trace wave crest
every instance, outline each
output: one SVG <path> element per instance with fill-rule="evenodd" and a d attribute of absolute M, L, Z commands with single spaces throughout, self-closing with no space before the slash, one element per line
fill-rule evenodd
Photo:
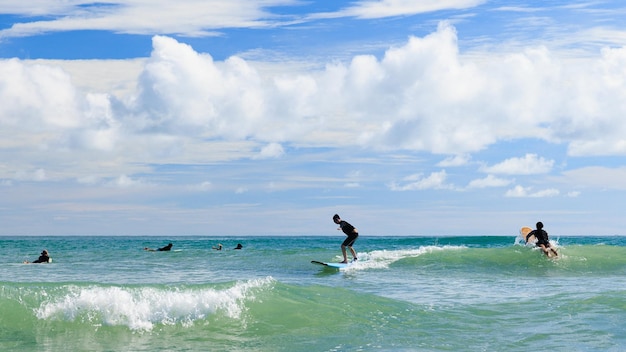
<path fill-rule="evenodd" d="M 222 289 L 207 287 L 176 287 L 166 288 L 160 287 L 90 286 L 86 287 L 73 285 L 64 287 L 68 292 L 42 303 L 35 311 L 37 318 L 87 322 L 95 325 L 126 326 L 132 330 L 148 331 L 153 329 L 155 324 L 189 326 L 200 320 L 204 320 L 213 315 L 219 314 L 232 319 L 240 319 L 248 301 L 253 301 L 256 293 L 269 288 L 274 284 L 274 278 L 269 277 L 262 279 L 258 279 L 241 282 L 236 282 L 233 286 Z"/>

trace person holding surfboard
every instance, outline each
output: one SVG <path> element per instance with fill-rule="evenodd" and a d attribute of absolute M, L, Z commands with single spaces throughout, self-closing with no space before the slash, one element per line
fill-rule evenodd
<path fill-rule="evenodd" d="M 541 247 L 546 256 L 550 256 L 550 252 L 554 253 L 555 256 L 559 256 L 557 252 L 551 245 L 549 241 L 548 234 L 544 229 L 543 231 L 543 226 L 544 226 L 542 222 L 536 222 L 536 229 L 532 231 L 525 237 L 526 242 L 532 235 L 537 239 L 536 246 Z"/>
<path fill-rule="evenodd" d="M 358 237 L 358 230 L 353 226 L 347 222 L 341 219 L 339 215 L 335 214 L 333 217 L 334 222 L 339 225 L 338 230 L 342 230 L 348 237 L 344 240 L 341 246 L 344 261 L 340 263 L 348 263 L 347 258 L 347 254 L 346 247 L 349 248 L 353 257 L 353 261 L 357 261 L 357 256 L 356 252 L 353 248 L 354 243 Z"/>

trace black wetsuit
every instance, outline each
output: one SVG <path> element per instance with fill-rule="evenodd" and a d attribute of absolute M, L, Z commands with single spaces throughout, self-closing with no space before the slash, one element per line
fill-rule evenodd
<path fill-rule="evenodd" d="M 358 232 L 355 232 L 355 227 L 343 220 L 339 221 L 339 225 L 342 231 L 348 236 L 344 241 L 342 244 L 344 246 L 351 247 L 354 243 L 358 237 Z"/>
<path fill-rule="evenodd" d="M 50 261 L 50 257 L 47 255 L 41 255 L 38 259 L 32 262 L 33 263 L 48 263 Z"/>
<path fill-rule="evenodd" d="M 534 230 L 529 233 L 526 238 L 527 240 L 530 236 L 534 235 L 537 240 L 536 245 L 538 246 L 543 244 L 545 246 L 549 246 L 549 243 L 548 234 L 545 230 L 541 229 L 542 230 Z"/>
<path fill-rule="evenodd" d="M 167 246 L 160 248 L 157 249 L 157 251 L 170 251 L 173 245 L 172 244 L 168 244 Z"/>

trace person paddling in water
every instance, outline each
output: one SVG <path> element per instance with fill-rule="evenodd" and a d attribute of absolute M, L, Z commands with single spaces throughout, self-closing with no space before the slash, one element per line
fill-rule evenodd
<path fill-rule="evenodd" d="M 558 256 L 558 253 L 554 247 L 552 247 L 549 241 L 548 233 L 543 229 L 543 225 L 544 226 L 542 222 L 536 222 L 536 229 L 530 232 L 526 237 L 526 242 L 533 234 L 537 240 L 536 246 L 541 248 L 544 253 L 549 257 L 551 256 L 551 251 L 556 256 Z"/>
<path fill-rule="evenodd" d="M 145 247 L 144 250 L 149 251 L 171 251 L 173 245 L 174 244 L 170 243 L 169 244 L 163 247 L 156 249 L 157 250 L 147 247 Z"/>
<path fill-rule="evenodd" d="M 357 256 L 356 252 L 353 248 L 354 243 L 358 237 L 358 230 L 353 226 L 347 222 L 341 219 L 339 215 L 335 214 L 333 218 L 334 223 L 338 224 L 339 226 L 338 230 L 342 230 L 348 237 L 344 240 L 341 246 L 343 257 L 343 261 L 340 263 L 348 263 L 347 258 L 347 254 L 346 247 L 349 248 L 353 257 L 353 261 L 357 261 Z"/>
<path fill-rule="evenodd" d="M 41 254 L 37 260 L 31 262 L 27 261 L 23 262 L 26 264 L 31 263 L 48 263 L 52 261 L 50 257 L 49 256 L 48 251 L 44 249 Z"/>

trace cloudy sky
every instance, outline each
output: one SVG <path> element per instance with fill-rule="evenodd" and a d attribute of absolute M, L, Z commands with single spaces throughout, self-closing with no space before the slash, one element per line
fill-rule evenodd
<path fill-rule="evenodd" d="M 102 235 L 340 235 L 331 219 L 336 212 L 357 227 L 363 235 L 516 235 L 519 227 L 543 221 L 550 235 L 626 235 L 626 4 L 620 1 L 406 0 L 307 1 L 303 0 L 67 0 L 3 0 L 0 9 L 0 235 L 75 234 Z"/>

